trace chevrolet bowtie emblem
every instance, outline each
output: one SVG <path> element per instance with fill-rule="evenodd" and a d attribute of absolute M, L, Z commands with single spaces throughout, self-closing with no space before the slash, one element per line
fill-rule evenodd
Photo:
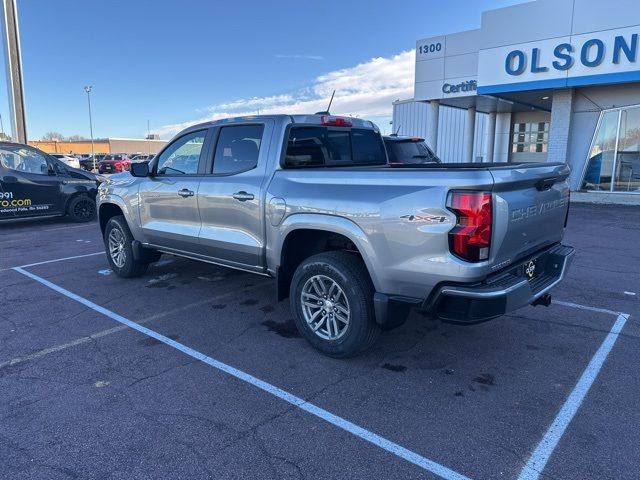
<path fill-rule="evenodd" d="M 529 280 L 533 278 L 536 267 L 535 263 L 533 261 L 529 261 L 526 265 L 525 272 Z"/>

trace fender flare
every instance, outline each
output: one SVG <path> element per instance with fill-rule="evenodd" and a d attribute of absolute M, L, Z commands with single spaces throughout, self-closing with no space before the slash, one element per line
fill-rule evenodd
<path fill-rule="evenodd" d="M 374 287 L 378 290 L 380 285 L 376 273 L 376 265 L 374 250 L 368 238 L 363 230 L 354 222 L 346 218 L 332 215 L 316 213 L 297 213 L 288 216 L 281 224 L 279 228 L 279 234 L 277 237 L 277 244 L 274 249 L 278 259 L 276 267 L 279 267 L 282 259 L 282 251 L 285 241 L 289 234 L 297 230 L 316 230 L 334 233 L 342 235 L 352 241 L 360 253 L 366 266 Z"/>
<path fill-rule="evenodd" d="M 100 196 L 97 203 L 97 212 L 98 216 L 99 224 L 102 225 L 101 213 L 103 205 L 108 204 L 112 204 L 118 206 L 123 213 L 126 219 L 131 219 L 132 215 L 131 211 L 127 206 L 123 199 L 119 196 L 112 194 L 109 194 Z M 132 227 L 130 220 L 126 220 L 128 221 L 130 230 Z M 133 218 L 137 218 L 137 211 Z M 133 225 L 134 229 L 137 225 Z"/>

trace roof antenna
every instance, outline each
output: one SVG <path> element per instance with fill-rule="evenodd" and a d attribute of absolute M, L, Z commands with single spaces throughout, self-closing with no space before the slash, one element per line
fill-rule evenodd
<path fill-rule="evenodd" d="M 399 125 L 396 131 L 394 131 L 396 132 L 391 135 L 393 136 L 398 136 L 399 132 L 401 128 L 401 125 Z"/>
<path fill-rule="evenodd" d="M 316 112 L 316 115 L 330 115 L 330 109 L 335 93 L 336 90 L 334 89 L 331 96 L 330 101 L 326 110 L 324 111 Z"/>

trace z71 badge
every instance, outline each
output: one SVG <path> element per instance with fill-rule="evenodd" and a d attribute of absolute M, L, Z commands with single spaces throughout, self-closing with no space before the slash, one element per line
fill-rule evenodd
<path fill-rule="evenodd" d="M 422 215 L 404 215 L 399 218 L 404 219 L 410 222 L 420 222 L 439 223 L 443 223 L 447 221 L 447 216 L 441 216 L 424 214 Z"/>

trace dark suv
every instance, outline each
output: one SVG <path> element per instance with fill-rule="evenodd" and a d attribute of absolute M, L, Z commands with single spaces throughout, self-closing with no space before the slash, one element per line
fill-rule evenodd
<path fill-rule="evenodd" d="M 442 162 L 433 151 L 428 147 L 423 138 L 417 137 L 412 137 L 392 135 L 383 137 L 390 165 L 414 165 L 440 163 Z"/>

